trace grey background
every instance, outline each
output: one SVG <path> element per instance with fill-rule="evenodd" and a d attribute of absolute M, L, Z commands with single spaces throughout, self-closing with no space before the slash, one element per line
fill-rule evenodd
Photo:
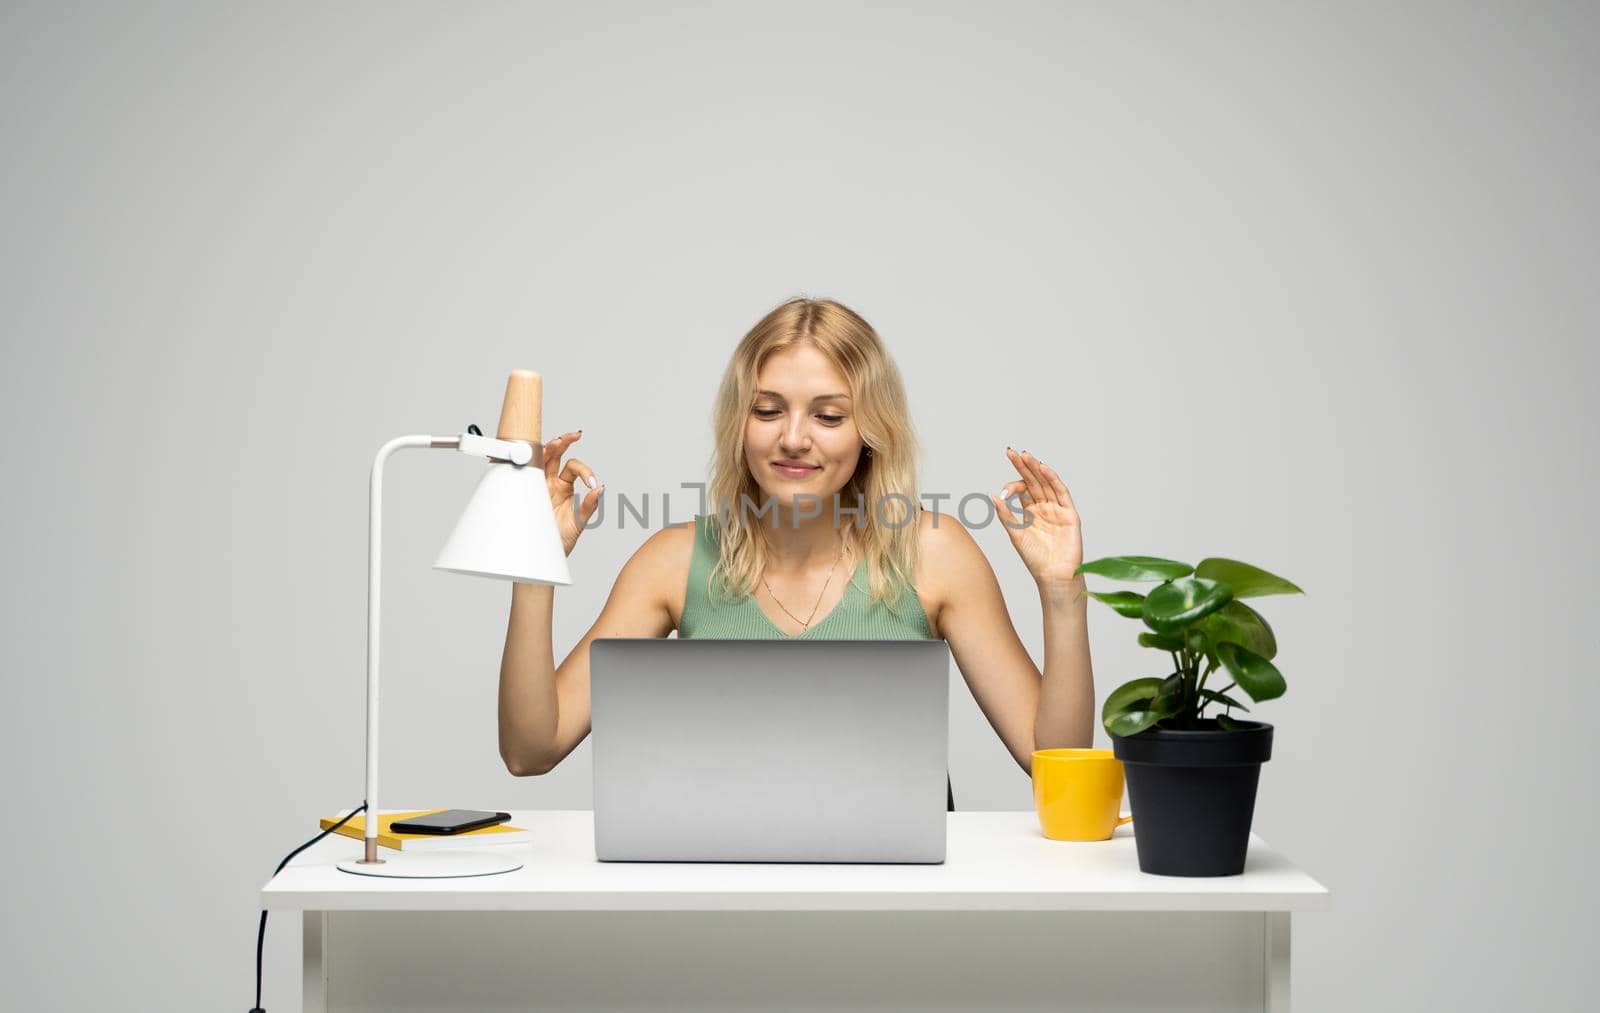
<path fill-rule="evenodd" d="M 1597 15 L 1588 5 L 1009 5 L 695 4 L 84 7 L 9 3 L 0 15 L 0 319 L 6 569 L 4 755 L 16 818 L 5 828 L 7 981 L 18 1008 L 247 1008 L 258 888 L 279 858 L 361 794 L 367 479 L 372 453 L 392 435 L 492 426 L 509 368 L 547 374 L 546 431 L 586 430 L 576 450 L 616 495 L 660 494 L 705 477 L 711 395 L 734 342 L 770 306 L 799 292 L 843 299 L 880 329 L 904 372 L 927 455 L 924 489 L 959 494 L 1001 486 L 1006 443 L 1034 450 L 1063 474 L 1084 516 L 1086 554 L 1235 555 L 1293 578 L 1309 595 L 1265 601 L 1291 691 L 1257 712 L 1280 730 L 1255 817 L 1258 832 L 1334 889 L 1333 910 L 1296 919 L 1294 999 L 1300 1010 L 1578 1008 L 1596 891 L 1590 874 L 1595 649 L 1581 630 L 1593 542 L 1597 216 Z M 587 744 L 549 777 L 515 780 L 496 757 L 494 696 L 508 590 L 428 569 L 478 470 L 460 455 L 411 453 L 394 460 L 386 549 L 385 791 L 389 804 L 572 808 L 590 801 Z M 1029 785 L 958 682 L 952 712 L 954 794 L 961 809 L 1030 808 Z M 556 608 L 558 657 L 589 628 L 623 562 L 650 532 L 610 514 L 580 541 Z M 1091 634 L 1098 695 L 1151 667 L 1130 623 L 1095 605 Z M 1022 564 L 998 527 L 978 531 L 1027 647 L 1041 658 L 1040 606 Z M 266 1007 L 291 1010 L 298 992 L 298 926 L 280 915 L 269 930 Z"/>

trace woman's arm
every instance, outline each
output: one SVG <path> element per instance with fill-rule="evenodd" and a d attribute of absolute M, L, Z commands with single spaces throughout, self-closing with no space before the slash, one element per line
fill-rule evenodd
<path fill-rule="evenodd" d="M 665 637 L 674 628 L 666 591 L 683 571 L 682 563 L 690 549 L 684 535 L 693 536 L 693 529 L 667 528 L 654 533 L 623 566 L 603 610 L 590 629 L 556 669 L 553 664 L 552 633 L 553 588 L 546 585 L 514 585 L 499 685 L 499 748 L 507 769 L 516 776 L 540 775 L 556 767 L 589 733 L 591 728 L 589 646 L 597 637 Z"/>
<path fill-rule="evenodd" d="M 943 516 L 924 533 L 924 567 L 942 591 L 938 625 L 976 702 L 1021 769 L 1030 774 L 1034 749 L 1091 745 L 1094 694 L 1086 636 L 1087 614 L 1086 603 L 1040 590 L 1044 613 L 1045 668 L 1042 675 L 1018 637 L 992 566 L 969 532 L 953 517 Z"/>
<path fill-rule="evenodd" d="M 941 597 L 939 627 L 977 702 L 1021 768 L 1030 773 L 1034 749 L 1091 746 L 1095 701 L 1087 633 L 1087 598 L 1084 579 L 1075 573 L 1083 558 L 1077 511 L 1057 473 L 1031 455 L 1007 451 L 1022 479 L 1005 485 L 1001 497 L 991 497 L 1002 523 L 1039 589 L 1044 623 L 1044 669 L 1041 675 L 1016 633 L 993 570 L 969 532 L 952 518 L 943 517 L 925 529 L 925 564 Z M 1027 516 L 1017 517 L 1002 500 L 1014 491 L 1020 496 Z"/>
<path fill-rule="evenodd" d="M 1095 697 L 1087 628 L 1087 597 L 1084 577 L 1078 576 L 1074 583 L 1061 588 L 1040 587 L 1043 621 L 1044 665 L 1043 682 L 1034 728 L 1035 749 L 1086 748 L 1092 745 L 1095 709 Z"/>
<path fill-rule="evenodd" d="M 553 586 L 514 583 L 506 638 L 500 670 L 498 706 L 499 752 L 509 771 L 518 777 L 541 772 L 542 758 L 555 743 L 559 711 L 557 681 L 552 642 Z"/>
<path fill-rule="evenodd" d="M 1004 485 L 1000 498 L 992 497 L 1009 537 L 1039 589 L 1043 614 L 1045 659 L 1042 692 L 1035 720 L 1036 749 L 1091 746 L 1095 701 L 1087 633 L 1087 592 L 1084 578 L 1076 573 L 1083 560 L 1081 522 L 1069 491 L 1056 471 L 1026 451 L 1019 452 L 1007 447 L 1007 456 L 1022 478 Z M 1003 500 L 1014 491 L 1025 509 L 1022 517 L 1014 514 Z"/>

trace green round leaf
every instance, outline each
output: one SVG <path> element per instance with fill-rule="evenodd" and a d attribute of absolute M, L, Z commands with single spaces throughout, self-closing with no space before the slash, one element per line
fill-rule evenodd
<path fill-rule="evenodd" d="M 1287 580 L 1246 563 L 1218 557 L 1204 559 L 1195 569 L 1196 576 L 1225 583 L 1234 589 L 1234 598 L 1247 598 L 1290 593 L 1304 593 L 1300 588 Z"/>
<path fill-rule="evenodd" d="M 1102 718 L 1107 721 L 1116 714 L 1138 707 L 1142 707 L 1160 691 L 1163 680 L 1157 676 L 1133 680 L 1121 686 L 1108 696 L 1102 708 Z"/>
<path fill-rule="evenodd" d="M 1147 626 L 1159 633 L 1174 633 L 1186 625 L 1221 609 L 1232 598 L 1232 591 L 1227 585 L 1195 577 L 1182 577 L 1158 586 L 1147 595 L 1143 607 L 1142 618 Z"/>
<path fill-rule="evenodd" d="M 1242 727 L 1237 721 L 1224 714 L 1217 714 L 1216 720 L 1220 728 L 1226 731 L 1233 731 L 1238 730 Z"/>
<path fill-rule="evenodd" d="M 1137 581 L 1168 580 L 1188 575 L 1194 571 L 1188 564 L 1162 558 L 1145 556 L 1118 556 L 1082 563 L 1074 574 L 1092 574 L 1118 580 Z"/>
<path fill-rule="evenodd" d="M 1217 645 L 1216 651 L 1219 658 L 1239 687 L 1255 702 L 1261 702 L 1282 696 L 1286 690 L 1286 682 L 1281 674 L 1270 661 L 1239 645 L 1224 642 Z"/>
<path fill-rule="evenodd" d="M 1124 737 L 1133 735 L 1145 730 L 1158 721 L 1160 716 L 1150 710 L 1124 711 L 1102 723 L 1109 733 Z"/>
<path fill-rule="evenodd" d="M 1128 591 L 1108 592 L 1099 592 L 1089 591 L 1090 596 L 1110 606 L 1121 616 L 1132 618 L 1141 618 L 1144 596 L 1135 592 Z"/>
<path fill-rule="evenodd" d="M 1205 620 L 1205 631 L 1215 643 L 1225 642 L 1237 644 L 1269 660 L 1275 656 L 1277 648 L 1274 634 L 1264 618 L 1247 604 L 1233 600 Z"/>
<path fill-rule="evenodd" d="M 1180 636 L 1167 635 L 1151 633 L 1140 633 L 1137 642 L 1142 646 L 1170 652 L 1180 651 L 1184 648 L 1184 639 Z"/>
<path fill-rule="evenodd" d="M 1149 709 L 1160 718 L 1171 717 L 1183 711 L 1184 699 L 1184 676 L 1180 673 L 1176 673 L 1162 681 L 1160 691 L 1150 703 Z"/>

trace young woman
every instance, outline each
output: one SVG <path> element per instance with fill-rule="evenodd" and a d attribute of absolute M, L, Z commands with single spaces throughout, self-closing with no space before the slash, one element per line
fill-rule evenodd
<path fill-rule="evenodd" d="M 775 308 L 744 336 L 724 374 L 715 410 L 715 448 L 707 492 L 715 513 L 653 533 L 624 565 L 598 619 L 557 668 L 551 632 L 553 588 L 515 583 L 499 687 L 499 748 L 509 771 L 520 776 L 548 773 L 590 732 L 589 645 L 596 637 L 687 637 L 944 638 L 981 711 L 1025 773 L 1035 749 L 1090 746 L 1094 711 L 1084 579 L 1073 574 L 1082 560 L 1080 519 L 1057 471 L 1027 452 L 1005 449 L 1019 477 L 988 498 L 1038 588 L 1044 615 L 1043 676 L 1017 637 L 992 568 L 968 531 L 956 518 L 919 509 L 918 450 L 899 373 L 872 326 L 837 301 L 796 298 Z M 584 461 L 561 458 L 582 432 L 563 435 L 544 444 L 546 475 L 566 551 L 569 555 L 604 491 Z M 589 486 L 574 510 L 579 478 Z M 1022 514 L 1006 504 L 1015 495 Z"/>

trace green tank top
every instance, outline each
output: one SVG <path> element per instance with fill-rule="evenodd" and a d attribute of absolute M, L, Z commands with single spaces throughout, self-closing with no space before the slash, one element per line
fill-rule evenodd
<path fill-rule="evenodd" d="M 719 524 L 715 515 L 695 515 L 696 535 L 678 633 L 680 639 L 934 639 L 927 617 L 913 589 L 903 591 L 895 611 L 871 599 L 865 560 L 860 560 L 841 599 L 829 613 L 800 634 L 789 634 L 778 628 L 749 594 L 731 604 L 712 600 L 707 581 L 719 558 Z M 954 811 L 953 790 L 947 779 L 948 811 Z"/>
<path fill-rule="evenodd" d="M 934 639 L 930 624 L 915 592 L 909 589 L 903 592 L 893 611 L 880 602 L 871 601 L 865 560 L 860 560 L 841 599 L 829 613 L 800 634 L 789 634 L 777 627 L 749 594 L 732 604 L 712 600 L 706 584 L 719 555 L 718 521 L 715 515 L 695 515 L 696 536 L 679 630 L 679 638 L 749 639 Z"/>

